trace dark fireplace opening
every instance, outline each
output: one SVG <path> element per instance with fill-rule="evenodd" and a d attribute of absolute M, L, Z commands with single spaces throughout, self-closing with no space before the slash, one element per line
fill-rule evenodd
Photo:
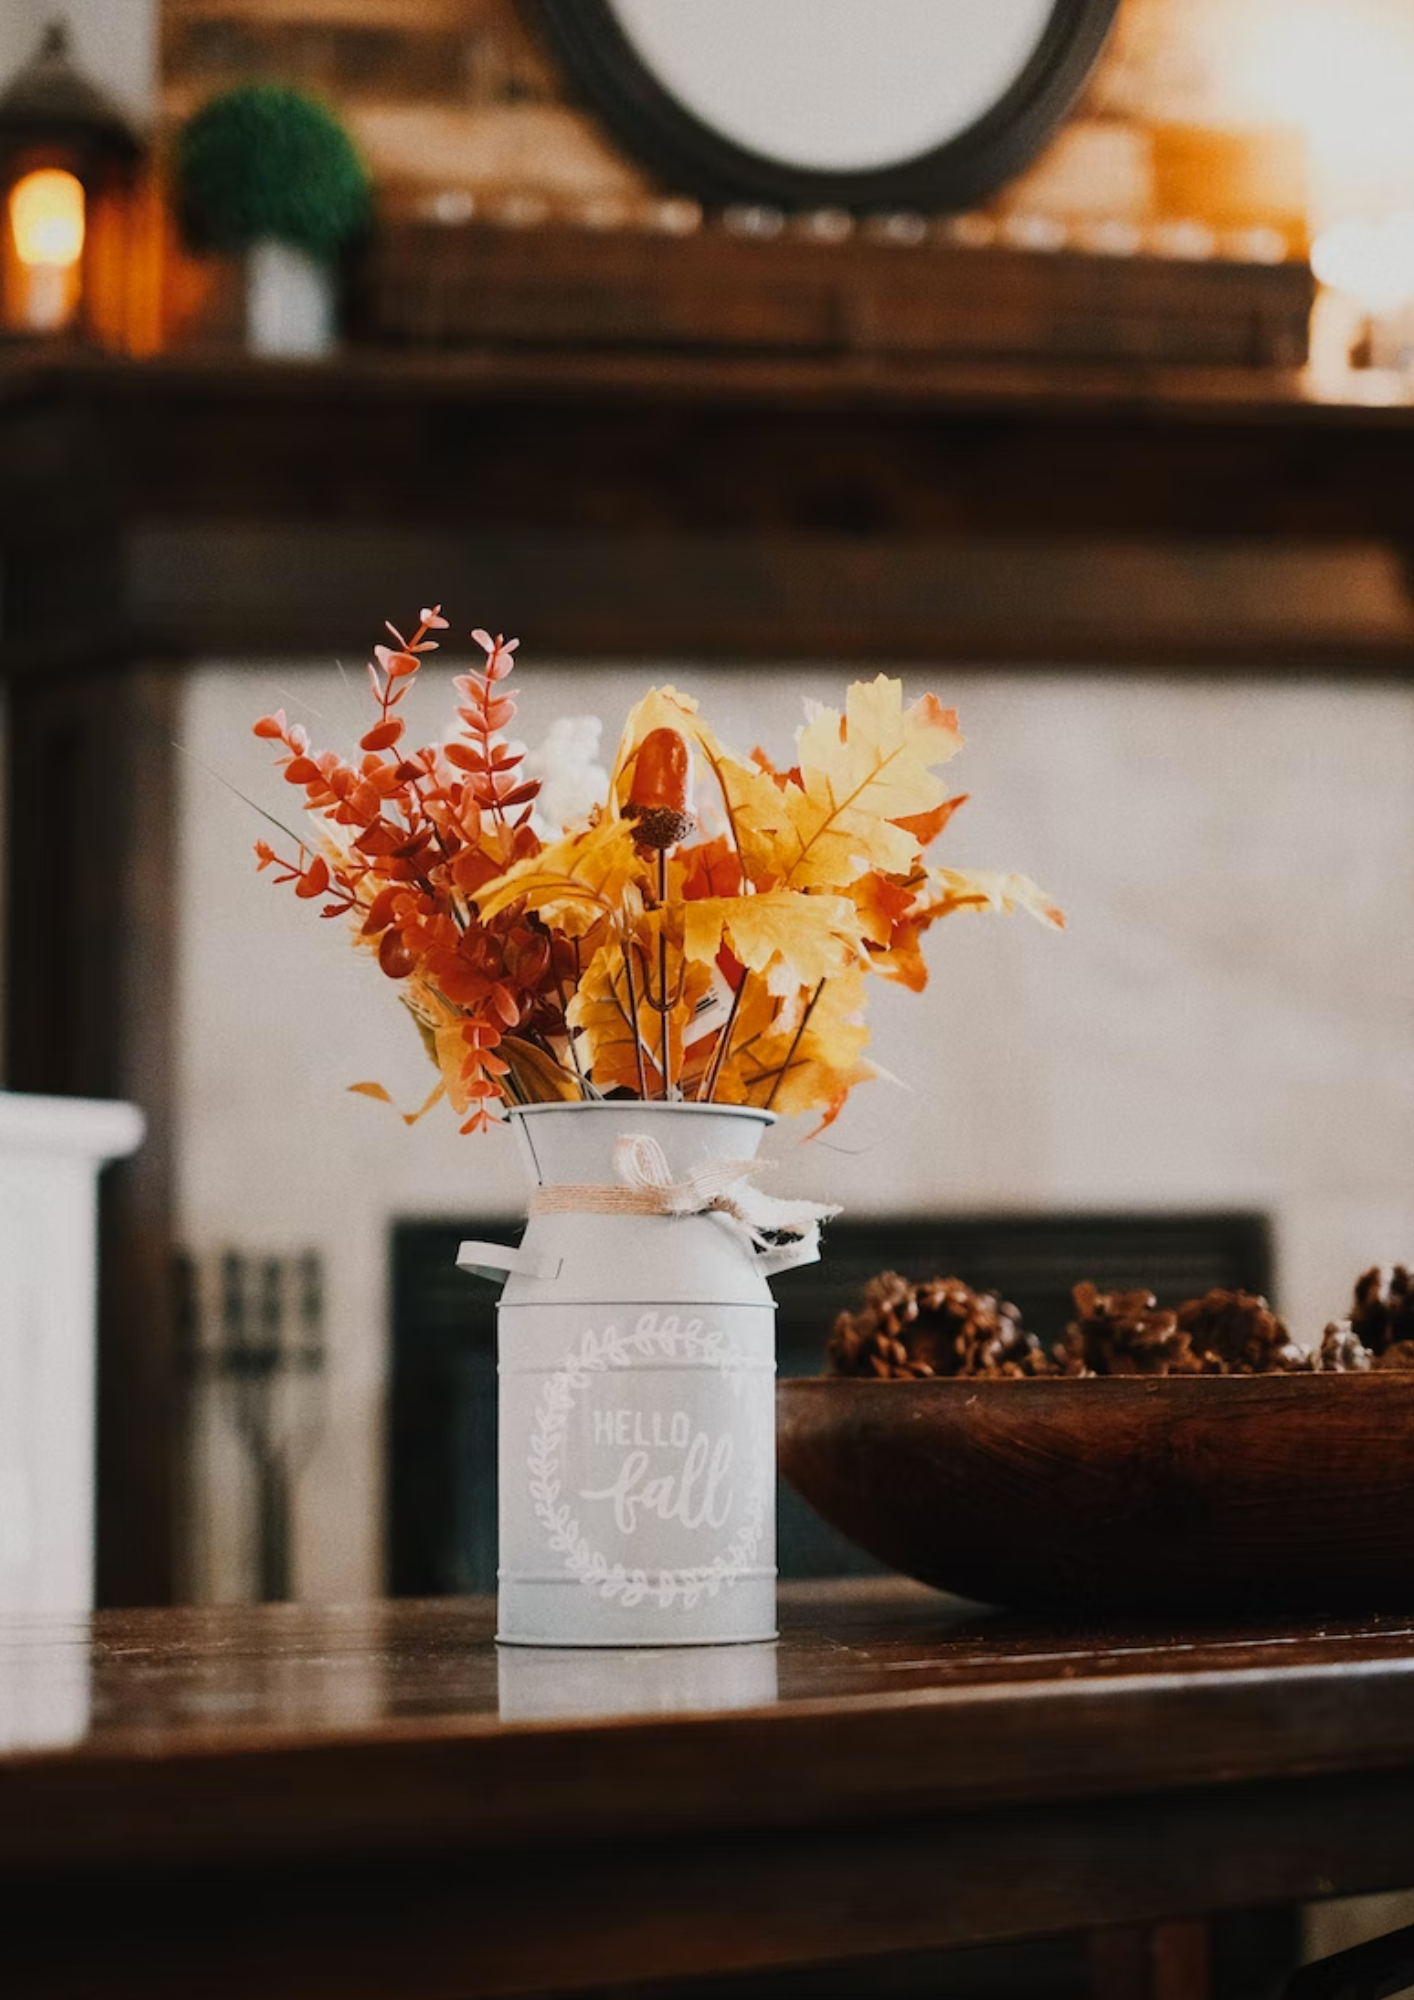
<path fill-rule="evenodd" d="M 868 1278 L 887 1268 L 915 1277 L 956 1274 L 977 1288 L 997 1290 L 1021 1306 L 1028 1325 L 1044 1338 L 1059 1335 L 1071 1313 L 1071 1285 L 1088 1277 L 1105 1289 L 1148 1288 L 1165 1303 L 1177 1303 L 1216 1286 L 1270 1293 L 1271 1231 L 1265 1216 L 1229 1212 L 1184 1214 L 1070 1214 L 858 1220 L 831 1224 L 822 1261 L 778 1281 L 778 1364 L 781 1375 L 818 1374 L 834 1315 L 857 1299 Z M 504 1225 L 469 1216 L 464 1222 L 403 1220 L 392 1229 L 392 1372 L 389 1426 L 389 1590 L 398 1596 L 494 1592 L 496 1576 L 496 1393 L 494 1292 L 454 1268 L 460 1240 L 504 1233 Z M 819 1520 L 784 1484 L 779 1492 L 779 1565 L 783 1579 L 874 1573 L 878 1566 Z"/>

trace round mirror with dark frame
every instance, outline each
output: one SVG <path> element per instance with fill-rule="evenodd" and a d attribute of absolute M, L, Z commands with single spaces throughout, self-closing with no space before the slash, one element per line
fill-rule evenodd
<path fill-rule="evenodd" d="M 618 138 L 675 190 L 712 202 L 757 202 L 788 209 L 842 207 L 861 212 L 908 208 L 939 212 L 975 205 L 1028 163 L 1057 126 L 1094 66 L 1119 0 L 525 0 L 544 25 L 570 76 Z"/>

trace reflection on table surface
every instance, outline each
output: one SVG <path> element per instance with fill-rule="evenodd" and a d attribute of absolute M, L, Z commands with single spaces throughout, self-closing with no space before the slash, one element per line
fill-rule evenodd
<path fill-rule="evenodd" d="M 607 1650 L 497 1648 L 490 1600 L 388 1600 L 348 1607 L 276 1605 L 98 1613 L 94 1617 L 0 1618 L 0 1755 L 78 1747 L 111 1754 L 356 1737 L 365 1734 L 496 1733 L 531 1725 L 785 1709 L 820 1700 L 843 1703 L 1104 1681 L 1132 1675 L 1201 1676 L 1289 1668 L 1347 1670 L 1364 1662 L 1414 1667 L 1414 1619 L 1299 1620 L 1251 1626 L 1039 1620 L 992 1612 L 893 1578 L 782 1587 L 780 1640 L 775 1645 Z"/>

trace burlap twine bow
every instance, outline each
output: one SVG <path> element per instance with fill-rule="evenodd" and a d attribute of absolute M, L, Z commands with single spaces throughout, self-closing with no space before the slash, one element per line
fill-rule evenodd
<path fill-rule="evenodd" d="M 735 1160 L 710 1163 L 681 1181 L 674 1181 L 661 1144 L 648 1134 L 626 1134 L 615 1143 L 613 1162 L 619 1184 L 567 1184 L 536 1189 L 529 1201 L 529 1215 L 576 1213 L 667 1216 L 720 1215 L 740 1236 L 746 1249 L 778 1271 L 818 1259 L 820 1224 L 840 1211 L 837 1206 L 770 1197 L 749 1184 L 749 1177 L 773 1168 L 773 1161 Z"/>

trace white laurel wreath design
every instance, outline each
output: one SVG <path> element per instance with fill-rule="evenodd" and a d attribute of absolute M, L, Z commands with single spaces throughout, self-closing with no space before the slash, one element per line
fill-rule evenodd
<path fill-rule="evenodd" d="M 660 1608 L 692 1609 L 705 1597 L 714 1597 L 755 1565 L 766 1528 L 767 1481 L 759 1472 L 748 1498 L 745 1521 L 727 1550 L 708 1564 L 653 1572 L 610 1561 L 586 1538 L 567 1501 L 562 1500 L 562 1454 L 573 1404 L 594 1373 L 631 1366 L 635 1359 L 667 1358 L 697 1361 L 726 1373 L 733 1395 L 740 1401 L 748 1358 L 729 1336 L 694 1319 L 645 1314 L 629 1334 L 612 1325 L 601 1333 L 587 1329 L 578 1347 L 568 1351 L 560 1369 L 547 1379 L 538 1404 L 528 1455 L 529 1487 L 536 1517 L 547 1532 L 551 1550 L 563 1557 L 565 1569 L 602 1597 L 630 1608 L 653 1599 Z"/>

